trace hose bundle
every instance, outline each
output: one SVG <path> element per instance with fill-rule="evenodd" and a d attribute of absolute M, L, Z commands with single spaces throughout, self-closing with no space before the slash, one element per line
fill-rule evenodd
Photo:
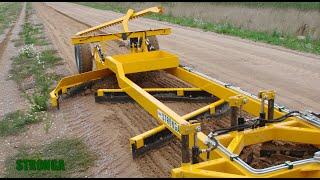
<path fill-rule="evenodd" d="M 259 124 L 264 123 L 272 123 L 281 122 L 290 117 L 299 116 L 297 115 L 302 114 L 298 111 L 290 111 L 290 112 L 282 116 L 272 120 L 268 120 L 259 118 L 251 119 L 244 124 L 233 126 L 227 128 L 223 128 L 212 131 L 210 134 L 212 133 L 215 136 L 237 130 L 243 130 L 249 128 L 256 128 Z"/>

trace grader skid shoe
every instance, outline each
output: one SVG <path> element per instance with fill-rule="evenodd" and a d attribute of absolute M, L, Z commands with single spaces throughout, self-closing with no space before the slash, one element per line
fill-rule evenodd
<path fill-rule="evenodd" d="M 160 50 L 156 35 L 168 35 L 172 32 L 170 28 L 136 31 L 129 31 L 128 21 L 152 12 L 160 14 L 163 10 L 159 7 L 153 7 L 139 12 L 129 9 L 124 17 L 81 31 L 70 39 L 75 48 L 75 57 L 79 74 L 63 78 L 50 94 L 52 106 L 59 108 L 59 97 L 70 89 L 88 82 L 103 78 L 115 73 L 120 89 L 99 89 L 96 94 L 96 101 L 132 101 L 137 103 L 149 113 L 161 124 L 157 127 L 130 139 L 130 145 L 134 158 L 174 138 L 178 138 L 181 142 L 181 167 L 171 170 L 172 177 L 320 177 L 320 152 L 315 152 L 313 157 L 292 162 L 288 161 L 282 164 L 262 169 L 256 169 L 252 167 L 238 156 L 244 148 L 251 145 L 272 141 L 272 140 L 308 144 L 320 148 L 320 141 L 316 138 L 320 137 L 320 120 L 316 113 L 306 112 L 290 111 L 286 108 L 280 107 L 274 103 L 275 91 L 262 91 L 258 93 L 258 97 L 245 92 L 238 88 L 206 76 L 180 64 L 179 59 L 176 55 L 166 51 Z M 127 77 L 128 74 L 160 70 L 166 72 L 194 86 L 190 88 L 141 88 Z M 197 119 L 204 114 L 217 115 L 222 114 L 227 111 L 230 113 L 231 123 L 229 128 L 219 129 L 207 134 L 202 132 L 200 123 Z M 159 99 L 167 100 L 200 101 L 210 102 L 210 104 L 197 110 L 181 116 L 162 103 Z M 129 41 L 131 53 L 109 56 L 106 48 L 103 43 L 112 40 Z M 99 30 L 122 23 L 124 32 L 111 34 L 103 33 Z M 244 118 L 242 111 L 256 118 Z M 95 62 L 96 70 L 93 70 L 93 62 Z M 94 44 L 94 48 L 90 48 L 89 44 Z"/>

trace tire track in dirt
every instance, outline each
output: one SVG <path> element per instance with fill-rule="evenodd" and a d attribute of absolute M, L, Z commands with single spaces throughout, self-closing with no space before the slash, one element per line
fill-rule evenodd
<path fill-rule="evenodd" d="M 0 177 L 4 176 L 5 168 L 5 161 L 8 157 L 12 156 L 17 152 L 19 147 L 28 147 L 32 148 L 50 142 L 54 137 L 58 137 L 64 133 L 64 128 L 62 123 L 53 123 L 49 130 L 46 133 L 43 123 L 34 123 L 36 124 L 31 124 L 26 127 L 26 131 L 21 132 L 18 134 L 0 138 Z M 5 104 L 5 111 L 10 112 L 19 109 L 26 109 L 29 104 L 25 98 L 20 97 L 20 93 L 16 84 L 14 81 L 6 81 L 1 82 L 0 93 L 1 93 L 0 102 L 1 106 Z M 17 18 L 16 24 L 14 26 L 11 36 L 8 40 L 7 48 L 4 51 L 4 53 L 0 62 L 0 67 L 1 81 L 2 79 L 2 73 L 7 73 L 8 70 L 11 69 L 10 65 L 12 61 L 10 58 L 18 54 L 18 47 L 14 47 L 12 39 L 19 39 L 19 33 L 22 30 L 26 15 L 26 4 L 24 3 L 20 14 Z M 28 18 L 34 17 L 34 13 L 31 13 L 31 17 Z M 1 107 L 1 111 L 3 108 Z"/>
<path fill-rule="evenodd" d="M 10 29 L 8 30 L 0 44 L 0 85 L 1 83 L 0 90 L 0 120 L 2 119 L 3 115 L 7 113 L 12 112 L 18 109 L 23 109 L 25 106 L 16 85 L 14 81 L 7 79 L 9 71 L 11 66 L 11 62 L 13 62 L 9 59 L 15 55 L 16 50 L 11 40 L 15 38 L 20 30 L 21 25 L 24 21 L 25 13 L 25 2 L 20 12 L 15 23 L 11 25 Z M 0 177 L 2 177 L 4 173 L 5 167 L 4 160 L 5 162 L 6 157 L 14 151 L 11 142 L 14 142 L 15 140 L 4 138 L 0 138 Z"/>
<path fill-rule="evenodd" d="M 5 51 L 7 47 L 9 39 L 10 39 L 12 33 L 13 27 L 14 29 L 15 24 L 12 24 L 10 28 L 9 26 L 9 31 L 5 34 L 5 38 L 0 42 L 0 59 L 2 59 L 3 54 Z"/>
<path fill-rule="evenodd" d="M 168 177 L 172 168 L 180 166 L 181 157 L 180 156 L 180 143 L 175 140 L 167 145 L 159 149 L 146 154 L 140 159 L 132 160 L 129 138 L 156 127 L 158 124 L 149 114 L 136 103 L 123 104 L 119 103 L 115 104 L 95 104 L 93 94 L 87 95 L 80 94 L 69 98 L 61 100 L 60 111 L 54 113 L 61 113 L 66 121 L 70 136 L 80 137 L 88 144 L 90 148 L 96 152 L 99 156 L 94 167 L 90 168 L 89 172 L 89 176 L 96 177 Z M 82 25 L 65 17 L 42 4 L 34 4 L 38 14 L 43 20 L 47 30 L 52 34 L 51 38 L 66 61 L 71 68 L 75 64 L 72 56 L 73 52 L 71 45 L 66 43 L 68 38 L 76 32 L 84 29 Z M 138 74 L 130 75 L 130 78 L 142 87 L 175 87 L 188 86 L 180 81 L 172 81 L 172 77 L 161 72 L 153 72 L 148 74 Z M 119 53 L 123 50 L 117 48 L 117 43 L 109 45 L 114 53 Z M 200 104 L 192 104 L 186 103 L 189 108 L 194 109 L 198 108 Z M 115 80 L 111 82 L 107 82 L 108 87 L 116 87 Z M 71 74 L 76 72 L 70 68 Z M 60 43 L 55 41 L 63 41 Z"/>
<path fill-rule="evenodd" d="M 19 109 L 24 109 L 26 106 L 26 100 L 21 97 L 17 86 L 14 81 L 9 79 L 9 72 L 11 68 L 11 58 L 18 54 L 18 48 L 14 47 L 13 39 L 17 39 L 19 35 L 18 34 L 20 31 L 24 16 L 25 16 L 25 2 L 18 16 L 16 22 L 13 23 L 5 35 L 4 39 L 0 42 L 0 85 L 1 83 L 0 92 L 0 118 L 7 113 L 9 113 Z"/>

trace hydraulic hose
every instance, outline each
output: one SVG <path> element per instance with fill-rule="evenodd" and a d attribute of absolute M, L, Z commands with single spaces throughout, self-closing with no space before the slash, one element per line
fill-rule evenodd
<path fill-rule="evenodd" d="M 268 120 L 260 119 L 266 123 L 270 123 L 281 122 L 290 117 L 298 116 L 296 115 L 292 115 L 295 114 L 302 114 L 298 111 L 290 111 L 290 112 L 278 118 L 272 120 Z"/>
<path fill-rule="evenodd" d="M 258 124 L 263 122 L 266 123 L 272 123 L 281 122 L 290 117 L 296 116 L 298 116 L 294 114 L 302 114 L 298 111 L 290 111 L 290 112 L 282 116 L 272 120 L 261 119 L 261 118 L 252 119 L 248 121 L 244 124 L 233 126 L 227 128 L 223 128 L 215 130 L 210 133 L 211 134 L 215 136 L 237 130 L 242 130 L 248 128 L 255 128 Z"/>

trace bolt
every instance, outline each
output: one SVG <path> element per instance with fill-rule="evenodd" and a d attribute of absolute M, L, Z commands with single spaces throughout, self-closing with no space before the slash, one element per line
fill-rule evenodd
<path fill-rule="evenodd" d="M 230 160 L 233 161 L 234 159 L 238 158 L 238 155 L 237 154 L 233 154 L 230 156 Z"/>
<path fill-rule="evenodd" d="M 319 161 L 320 161 L 320 151 L 318 151 L 314 153 L 314 157 L 313 158 Z"/>
<path fill-rule="evenodd" d="M 209 139 L 208 137 L 206 138 L 204 143 L 206 144 L 204 145 L 208 145 Z"/>

